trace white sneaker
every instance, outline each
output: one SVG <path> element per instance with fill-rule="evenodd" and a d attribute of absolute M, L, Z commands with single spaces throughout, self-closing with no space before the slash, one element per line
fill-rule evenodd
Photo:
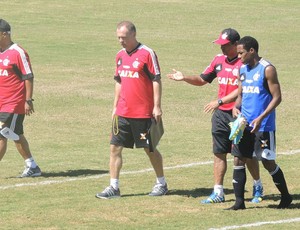
<path fill-rule="evenodd" d="M 149 196 L 162 196 L 167 194 L 168 190 L 167 184 L 164 185 L 164 186 L 161 184 L 157 184 L 153 187 L 152 192 L 149 193 Z"/>
<path fill-rule="evenodd" d="M 108 186 L 108 187 L 104 189 L 101 193 L 97 193 L 96 196 L 96 198 L 107 199 L 115 198 L 119 198 L 121 195 L 120 196 L 120 191 L 119 189 L 115 190 L 112 186 Z"/>
<path fill-rule="evenodd" d="M 26 166 L 23 172 L 20 177 L 22 178 L 27 177 L 36 177 L 41 176 L 41 170 L 37 165 L 35 168 L 27 167 Z"/>

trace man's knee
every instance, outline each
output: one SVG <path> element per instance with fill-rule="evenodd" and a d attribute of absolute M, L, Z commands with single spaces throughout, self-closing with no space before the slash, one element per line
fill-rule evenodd
<path fill-rule="evenodd" d="M 246 160 L 244 158 L 234 157 L 234 166 L 245 166 L 245 164 Z"/>

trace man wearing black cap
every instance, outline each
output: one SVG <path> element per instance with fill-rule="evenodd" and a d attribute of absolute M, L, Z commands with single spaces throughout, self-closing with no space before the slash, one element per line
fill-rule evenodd
<path fill-rule="evenodd" d="M 223 188 L 223 182 L 227 167 L 227 153 L 231 152 L 232 143 L 229 139 L 230 131 L 229 123 L 233 121 L 232 115 L 232 111 L 237 94 L 238 82 L 237 78 L 239 69 L 242 64 L 238 57 L 236 45 L 240 38 L 239 32 L 231 28 L 228 28 L 222 31 L 218 39 L 214 41 L 214 43 L 221 45 L 222 54 L 217 55 L 206 69 L 200 75 L 192 76 L 184 76 L 181 72 L 174 69 L 172 74 L 167 74 L 168 78 L 177 81 L 184 81 L 190 84 L 198 86 L 202 86 L 213 81 L 216 77 L 219 83 L 218 98 L 210 102 L 204 108 L 204 112 L 208 113 L 213 111 L 212 122 L 213 149 L 214 157 L 214 181 L 215 183 L 213 192 L 208 198 L 201 201 L 201 203 L 207 204 L 212 203 L 220 203 L 225 201 L 225 198 Z M 252 160 L 247 162 L 247 166 L 254 180 L 253 191 L 253 197 L 251 202 L 258 203 L 262 201 L 263 189 L 259 173 L 259 167 L 256 157 Z"/>
<path fill-rule="evenodd" d="M 28 142 L 23 134 L 23 122 L 25 115 L 30 115 L 34 112 L 32 94 L 33 96 L 33 75 L 28 54 L 23 48 L 12 42 L 11 37 L 11 28 L 8 22 L 0 18 L 0 161 L 3 157 L 7 148 L 7 139 L 13 139 L 17 148 L 17 149 L 25 161 L 26 165 L 25 169 L 21 175 L 21 177 L 33 177 L 41 175 L 41 171 L 34 160 L 30 151 Z"/>

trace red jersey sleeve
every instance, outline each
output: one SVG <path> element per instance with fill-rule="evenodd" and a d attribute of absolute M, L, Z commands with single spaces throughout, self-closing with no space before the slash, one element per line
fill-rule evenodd
<path fill-rule="evenodd" d="M 206 81 L 207 82 L 211 83 L 217 76 L 217 71 L 216 67 L 217 59 L 217 55 L 201 74 L 202 79 Z"/>

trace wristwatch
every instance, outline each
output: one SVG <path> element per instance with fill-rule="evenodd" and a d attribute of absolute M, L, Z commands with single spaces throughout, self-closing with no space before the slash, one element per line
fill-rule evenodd
<path fill-rule="evenodd" d="M 31 103 L 35 100 L 33 99 L 30 99 L 26 100 L 27 105 L 28 104 L 33 104 Z"/>
<path fill-rule="evenodd" d="M 223 99 L 218 99 L 218 102 L 219 106 L 223 105 L 224 104 L 222 100 Z"/>

